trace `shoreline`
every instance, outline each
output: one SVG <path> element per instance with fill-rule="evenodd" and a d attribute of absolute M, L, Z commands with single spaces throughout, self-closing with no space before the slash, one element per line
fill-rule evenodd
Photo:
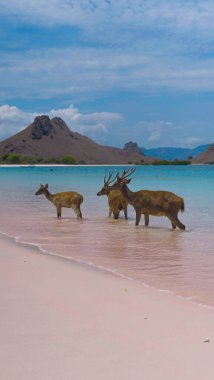
<path fill-rule="evenodd" d="M 98 167 L 106 167 L 104 166 L 111 167 L 115 167 L 119 166 L 123 167 L 128 166 L 137 166 L 134 164 L 72 164 L 74 165 L 66 164 L 16 164 L 0 164 L 0 167 Z"/>
<path fill-rule="evenodd" d="M 214 341 L 213 311 L 157 291 L 137 283 L 96 270 L 48 255 L 42 254 L 31 247 L 16 243 L 9 237 L 0 237 L 1 277 L 0 275 L 2 308 L 0 329 L 2 340 L 0 351 L 2 360 L 1 372 L 4 380 L 29 379 L 65 380 L 73 378 L 80 380 L 143 379 L 186 379 L 190 380 L 213 379 L 214 375 L 213 361 Z"/>
<path fill-rule="evenodd" d="M 4 168 L 4 167 L 8 168 L 9 167 L 35 167 L 130 167 L 137 166 L 135 167 L 154 166 L 188 166 L 186 165 L 175 165 L 163 165 L 155 165 L 148 163 L 145 165 L 137 165 L 133 163 L 134 164 L 72 164 L 74 165 L 66 164 L 16 164 L 0 164 L 0 167 Z M 211 166 L 214 164 L 208 163 L 196 163 L 192 164 L 187 165 L 189 166 Z"/>
<path fill-rule="evenodd" d="M 5 239 L 12 244 L 35 251 L 34 253 L 51 257 L 67 262 L 72 265 L 91 271 L 100 272 L 101 274 L 108 275 L 130 282 L 136 283 L 136 284 L 145 288 L 158 293 L 167 295 L 183 302 L 186 302 L 204 309 L 210 310 L 214 312 L 214 306 L 193 301 L 191 297 L 187 297 L 177 294 L 170 290 L 166 289 L 162 289 L 146 283 L 127 276 L 115 270 L 105 267 L 101 265 L 97 265 L 82 259 L 79 259 L 61 255 L 47 250 L 43 248 L 38 244 L 24 241 L 20 236 L 15 237 L 8 234 L 0 230 L 0 246 L 1 244 L 1 240 Z"/>

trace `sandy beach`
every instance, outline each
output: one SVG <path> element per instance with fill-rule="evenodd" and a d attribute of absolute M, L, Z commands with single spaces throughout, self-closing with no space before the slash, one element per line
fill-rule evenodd
<path fill-rule="evenodd" d="M 187 302 L 143 286 L 140 284 L 83 266 L 77 265 L 70 261 L 41 254 L 35 249 L 15 244 L 8 239 L 1 237 L 0 244 L 1 248 L 0 252 L 1 264 L 0 268 L 1 310 L 0 337 L 1 378 L 5 380 L 68 380 L 72 379 L 83 380 L 139 380 L 174 379 L 191 380 L 214 379 L 213 359 L 214 355 L 214 311 Z"/>

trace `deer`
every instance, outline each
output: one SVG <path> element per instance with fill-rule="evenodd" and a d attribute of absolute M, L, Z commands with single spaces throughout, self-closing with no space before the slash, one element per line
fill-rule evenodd
<path fill-rule="evenodd" d="M 182 230 L 185 230 L 185 225 L 182 224 L 178 218 L 178 213 L 179 211 L 183 212 L 185 208 L 184 199 L 171 192 L 167 191 L 159 191 L 141 190 L 134 192 L 129 189 L 128 185 L 131 181 L 131 178 L 129 178 L 134 172 L 136 168 L 133 168 L 128 170 L 124 169 L 121 176 L 117 173 L 114 179 L 115 183 L 110 188 L 114 190 L 119 190 L 127 203 L 131 204 L 135 208 L 136 216 L 135 225 L 138 226 L 140 222 L 141 216 L 144 213 L 145 223 L 146 228 L 149 224 L 149 215 L 158 216 L 166 216 L 171 222 L 173 230 L 177 227 Z"/>
<path fill-rule="evenodd" d="M 109 173 L 108 177 L 108 179 L 106 175 L 104 178 L 104 185 L 101 189 L 97 194 L 97 196 L 107 195 L 108 199 L 109 209 L 109 216 L 110 218 L 113 212 L 114 219 L 118 219 L 119 217 L 120 211 L 123 210 L 125 217 L 126 221 L 128 219 L 127 212 L 127 208 L 128 204 L 121 194 L 119 190 L 111 190 L 110 185 L 112 181 L 111 182 L 112 174 L 114 173 Z"/>
<path fill-rule="evenodd" d="M 51 194 L 48 189 L 48 184 L 44 185 L 41 184 L 39 189 L 36 191 L 35 195 L 37 196 L 43 194 L 44 194 L 47 199 L 51 202 L 53 203 L 56 208 L 57 212 L 57 218 L 61 220 L 61 210 L 63 207 L 68 208 L 72 208 L 76 214 L 78 219 L 82 220 L 82 213 L 80 209 L 80 205 L 82 204 L 83 200 L 83 196 L 77 192 L 71 191 L 63 192 L 59 192 L 55 194 Z"/>

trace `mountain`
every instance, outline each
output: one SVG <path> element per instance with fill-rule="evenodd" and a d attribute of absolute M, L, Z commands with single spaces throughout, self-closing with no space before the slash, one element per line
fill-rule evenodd
<path fill-rule="evenodd" d="M 153 162 L 154 158 L 147 157 L 139 152 L 131 152 L 131 151 L 107 146 L 103 146 L 88 138 L 76 132 L 72 132 L 63 120 L 58 117 L 51 119 L 46 114 L 35 118 L 34 122 L 17 134 L 5 140 L 0 142 L 0 155 L 11 153 L 17 153 L 29 157 L 48 159 L 55 158 L 61 158 L 67 156 L 73 156 L 78 163 L 95 164 L 126 164 L 130 162 Z"/>
<path fill-rule="evenodd" d="M 166 160 L 170 160 L 172 161 L 176 159 L 181 160 L 185 160 L 189 158 L 190 157 L 195 157 L 205 151 L 210 145 L 208 144 L 206 145 L 202 145 L 197 147 L 193 149 L 183 148 L 176 148 L 168 147 L 148 149 L 144 148 L 140 148 L 142 152 L 146 154 L 147 155 L 157 158 Z"/>
<path fill-rule="evenodd" d="M 145 154 L 137 144 L 138 143 L 135 143 L 131 141 L 129 141 L 129 142 L 125 144 L 124 149 L 127 153 L 128 152 L 135 154 L 140 154 L 144 156 L 145 158 Z"/>
<path fill-rule="evenodd" d="M 214 144 L 213 144 L 209 146 L 204 152 L 200 154 L 192 160 L 192 163 L 195 164 L 214 164 Z"/>

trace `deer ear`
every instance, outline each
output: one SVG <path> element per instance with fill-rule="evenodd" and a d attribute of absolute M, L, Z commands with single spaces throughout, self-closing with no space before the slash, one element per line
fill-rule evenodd
<path fill-rule="evenodd" d="M 48 188 L 48 184 L 46 184 L 45 186 L 46 190 Z"/>
<path fill-rule="evenodd" d="M 130 183 L 132 179 L 131 178 L 126 180 L 128 184 Z"/>

